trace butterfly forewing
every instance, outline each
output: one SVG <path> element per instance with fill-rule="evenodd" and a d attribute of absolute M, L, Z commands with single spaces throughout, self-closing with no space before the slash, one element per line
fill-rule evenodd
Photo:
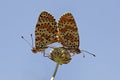
<path fill-rule="evenodd" d="M 32 51 L 35 52 L 45 51 L 45 50 L 48 46 L 49 45 L 57 41 L 57 36 L 56 38 L 57 34 L 57 29 L 55 20 L 53 16 L 49 13 L 45 11 L 43 11 L 40 15 L 38 19 L 38 21 L 36 25 L 35 32 L 35 46 Z"/>
<path fill-rule="evenodd" d="M 58 28 L 59 38 L 59 42 L 62 42 L 60 43 L 64 46 L 62 47 L 68 48 L 68 50 L 72 53 L 80 53 L 79 46 L 79 36 L 77 26 L 75 21 L 74 18 L 71 13 L 67 13 L 62 16 L 61 17 L 59 21 L 58 22 Z"/>

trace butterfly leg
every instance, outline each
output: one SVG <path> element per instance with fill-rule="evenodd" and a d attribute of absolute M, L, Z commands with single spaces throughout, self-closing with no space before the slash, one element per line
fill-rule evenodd
<path fill-rule="evenodd" d="M 45 57 L 49 57 L 49 55 L 46 55 L 45 50 L 43 53 L 44 58 Z"/>

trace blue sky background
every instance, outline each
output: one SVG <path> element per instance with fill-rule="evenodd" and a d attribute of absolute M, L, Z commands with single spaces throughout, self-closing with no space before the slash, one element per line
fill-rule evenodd
<path fill-rule="evenodd" d="M 54 67 L 55 69 L 55 63 L 47 58 L 43 57 L 42 54 L 34 54 L 31 52 L 31 48 L 25 41 L 21 39 L 21 35 L 25 35 L 24 36 L 29 42 L 31 41 L 30 34 L 34 34 L 34 31 L 37 20 L 40 13 L 44 10 L 49 12 L 58 20 L 61 15 L 66 12 L 71 12 L 73 15 L 76 21 L 79 30 L 80 40 L 80 48 L 95 53 L 97 57 L 95 57 L 95 58 L 90 55 L 86 54 L 86 58 L 81 57 L 83 56 L 82 54 L 73 56 L 72 60 L 69 64 L 60 66 L 56 76 L 55 80 L 119 80 L 120 78 L 120 0 L 1 0 L 0 3 L 0 80 L 50 80 L 51 77 L 53 73 Z"/>

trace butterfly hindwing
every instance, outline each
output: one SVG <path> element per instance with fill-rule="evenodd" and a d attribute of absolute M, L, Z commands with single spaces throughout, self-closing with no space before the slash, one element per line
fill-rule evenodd
<path fill-rule="evenodd" d="M 60 43 L 64 46 L 62 47 L 68 48 L 68 50 L 72 53 L 80 53 L 79 46 L 79 38 L 78 29 L 75 21 L 74 18 L 71 13 L 67 13 L 62 16 L 61 17 L 58 22 L 58 26 L 59 36 L 60 40 L 59 38 L 60 41 L 58 42 L 62 42 Z"/>
<path fill-rule="evenodd" d="M 36 25 L 35 32 L 35 47 L 33 48 L 33 52 L 37 52 L 44 51 L 48 46 L 49 45 L 55 42 L 56 42 L 57 38 L 56 36 L 57 34 L 57 29 L 56 24 L 57 24 L 53 16 L 49 13 L 45 11 L 43 11 L 40 15 L 38 19 L 38 21 Z"/>

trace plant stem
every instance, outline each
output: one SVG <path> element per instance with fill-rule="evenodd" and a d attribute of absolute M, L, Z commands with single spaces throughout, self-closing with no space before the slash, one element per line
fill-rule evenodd
<path fill-rule="evenodd" d="M 54 80 L 55 77 L 59 66 L 59 63 L 56 63 L 56 66 L 52 77 L 51 80 Z"/>

